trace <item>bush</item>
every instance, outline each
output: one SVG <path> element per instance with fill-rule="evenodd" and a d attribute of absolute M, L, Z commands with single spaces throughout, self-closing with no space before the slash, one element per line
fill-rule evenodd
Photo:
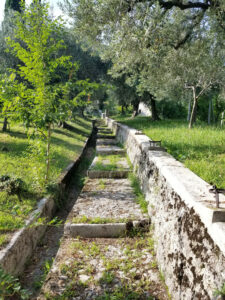
<path fill-rule="evenodd" d="M 0 191 L 4 191 L 9 195 L 17 195 L 20 202 L 22 201 L 21 196 L 22 191 L 23 193 L 24 187 L 24 183 L 22 179 L 14 177 L 10 177 L 9 175 L 3 175 L 1 176 L 0 177 Z"/>

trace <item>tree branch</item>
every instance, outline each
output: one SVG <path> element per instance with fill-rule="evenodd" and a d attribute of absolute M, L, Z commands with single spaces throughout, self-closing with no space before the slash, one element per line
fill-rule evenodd
<path fill-rule="evenodd" d="M 200 24 L 204 16 L 204 14 L 206 10 L 205 9 L 199 13 L 191 18 L 192 23 L 187 30 L 185 36 L 181 39 L 174 45 L 174 49 L 176 50 L 180 48 L 182 46 L 191 38 L 193 31 L 193 30 L 196 26 Z"/>
<path fill-rule="evenodd" d="M 211 6 L 213 6 L 214 1 L 210 1 L 206 0 L 205 2 L 194 2 L 194 0 L 190 1 L 186 2 L 188 3 L 183 3 L 183 1 L 179 0 L 173 0 L 169 1 L 163 0 L 126 0 L 127 4 L 129 5 L 128 12 L 132 11 L 133 8 L 135 4 L 148 2 L 149 4 L 153 4 L 157 2 L 158 2 L 161 7 L 167 10 L 172 9 L 170 8 L 177 7 L 183 10 L 194 8 L 197 8 L 206 10 L 207 9 Z"/>
<path fill-rule="evenodd" d="M 210 4 L 205 2 L 206 3 L 200 2 L 196 2 L 188 1 L 188 3 L 182 3 L 181 1 L 177 0 L 170 1 L 158 0 L 160 6 L 166 9 L 170 9 L 174 7 L 177 7 L 183 10 L 194 8 L 198 8 L 206 10 L 207 9 L 210 7 Z"/>

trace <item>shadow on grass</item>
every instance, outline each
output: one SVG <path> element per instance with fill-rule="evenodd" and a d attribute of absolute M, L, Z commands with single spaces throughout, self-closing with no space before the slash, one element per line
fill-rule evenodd
<path fill-rule="evenodd" d="M 15 157 L 23 155 L 23 151 L 24 152 L 28 149 L 29 145 L 28 139 L 23 141 L 17 142 L 14 141 L 0 142 L 0 154 L 7 154 L 7 156 L 11 157 Z"/>
<path fill-rule="evenodd" d="M 74 126 L 67 124 L 67 127 L 62 130 L 58 129 L 54 129 L 54 132 L 58 134 L 64 135 L 69 137 L 74 138 L 74 135 L 69 132 L 70 131 L 76 134 L 81 135 L 85 137 L 87 137 L 90 135 L 88 134 L 84 131 L 74 127 Z"/>
<path fill-rule="evenodd" d="M 80 118 L 76 117 L 75 117 L 73 121 L 75 123 L 89 130 L 90 130 L 91 126 L 91 124 L 87 124 L 87 122 L 91 122 L 91 119 L 86 117 L 87 118 L 83 118 L 85 119 L 78 117 Z"/>

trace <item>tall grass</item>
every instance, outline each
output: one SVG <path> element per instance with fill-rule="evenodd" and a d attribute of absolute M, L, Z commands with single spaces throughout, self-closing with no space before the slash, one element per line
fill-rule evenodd
<path fill-rule="evenodd" d="M 221 188 L 225 188 L 225 128 L 221 129 L 220 127 L 210 126 L 202 124 L 196 126 L 190 130 L 187 126 L 187 122 L 172 120 L 151 121 L 149 117 L 137 117 L 133 119 L 118 117 L 116 119 L 129 126 L 143 131 L 148 136 L 154 140 L 161 140 L 164 147 L 167 148 L 168 152 L 187 167 L 207 182 L 215 184 Z"/>

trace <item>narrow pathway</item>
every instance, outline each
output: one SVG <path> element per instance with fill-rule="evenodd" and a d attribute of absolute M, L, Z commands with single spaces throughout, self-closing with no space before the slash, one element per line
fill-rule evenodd
<path fill-rule="evenodd" d="M 98 138 L 96 150 L 96 156 L 88 171 L 88 177 L 83 189 L 67 219 L 61 244 L 55 260 L 43 286 L 41 293 L 37 299 L 51 299 L 96 300 L 157 299 L 168 299 L 162 276 L 159 272 L 155 258 L 153 241 L 150 230 L 150 221 L 146 213 L 141 210 L 132 187 L 130 179 L 132 168 L 125 155 L 125 150 L 118 146 L 112 132 L 99 121 L 98 126 Z"/>

